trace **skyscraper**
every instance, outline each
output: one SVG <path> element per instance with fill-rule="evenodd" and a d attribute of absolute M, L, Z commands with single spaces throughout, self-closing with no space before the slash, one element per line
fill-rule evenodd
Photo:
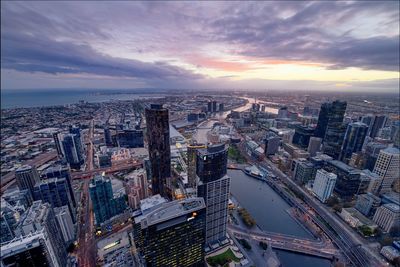
<path fill-rule="evenodd" d="M 41 173 L 41 178 L 43 179 L 58 178 L 65 178 L 66 180 L 72 202 L 74 207 L 76 207 L 76 203 L 75 196 L 72 185 L 72 179 L 69 168 L 66 166 L 60 165 L 56 165 L 51 167 L 50 167 L 45 170 Z"/>
<path fill-rule="evenodd" d="M 292 140 L 293 144 L 297 145 L 302 148 L 305 149 L 308 147 L 310 140 L 314 133 L 314 128 L 309 127 L 301 125 L 297 125 L 295 129 L 295 133 Z"/>
<path fill-rule="evenodd" d="M 323 140 L 323 153 L 326 154 L 335 159 L 339 159 L 343 142 L 346 131 L 347 126 L 343 124 L 338 124 L 335 126 L 331 126 L 327 128 L 325 136 Z"/>
<path fill-rule="evenodd" d="M 58 156 L 61 158 L 65 157 L 64 156 L 63 148 L 61 143 L 61 139 L 62 137 L 60 133 L 59 132 L 55 132 L 52 134 L 54 141 Z"/>
<path fill-rule="evenodd" d="M 217 102 L 216 101 L 212 101 L 212 111 L 215 112 L 217 111 Z"/>
<path fill-rule="evenodd" d="M 196 186 L 196 161 L 197 161 L 196 157 L 196 153 L 197 149 L 205 148 L 206 146 L 203 144 L 198 144 L 194 143 L 187 146 L 187 167 L 188 183 L 188 187 L 195 188 Z"/>
<path fill-rule="evenodd" d="M 112 142 L 111 131 L 108 124 L 107 123 L 104 127 L 104 140 L 106 145 L 108 146 L 112 146 L 113 144 Z"/>
<path fill-rule="evenodd" d="M 226 230 L 228 211 L 228 203 L 230 191 L 230 178 L 226 175 L 227 171 L 227 150 L 223 144 L 209 146 L 205 149 L 198 149 L 197 154 L 196 173 L 198 177 L 197 190 L 198 197 L 203 197 L 205 201 L 207 210 L 206 223 L 206 244 L 213 247 L 226 239 Z"/>
<path fill-rule="evenodd" d="M 15 228 L 17 224 L 17 219 L 20 214 L 5 200 L 2 197 L 1 202 L 1 206 L 0 227 L 1 232 L 0 239 L 0 243 L 3 243 L 13 239 L 15 237 L 14 232 Z"/>
<path fill-rule="evenodd" d="M 54 210 L 55 216 L 60 227 L 61 233 L 63 237 L 64 243 L 65 243 L 67 247 L 75 238 L 75 231 L 73 221 L 71 215 L 69 211 L 68 206 L 61 206 L 63 207 L 58 207 L 54 208 Z"/>
<path fill-rule="evenodd" d="M 373 171 L 374 167 L 380 151 L 383 149 L 387 148 L 387 144 L 384 144 L 376 142 L 369 142 L 369 143 L 365 145 L 365 153 L 364 151 L 365 157 L 365 168 L 371 171 Z"/>
<path fill-rule="evenodd" d="M 387 117 L 383 115 L 381 116 L 375 116 L 373 120 L 373 121 L 369 135 L 370 137 L 375 138 L 378 134 L 380 129 L 385 126 L 387 121 Z"/>
<path fill-rule="evenodd" d="M 40 181 L 40 179 L 37 171 L 35 167 L 33 166 L 25 165 L 18 168 L 15 172 L 15 176 L 18 187 L 21 190 L 29 190 L 29 191 L 32 197 L 33 195 L 33 190 L 36 183 Z"/>
<path fill-rule="evenodd" d="M 25 212 L 20 221 L 15 232 L 19 236 L 26 236 L 30 234 L 43 233 L 43 241 L 49 251 L 48 255 L 52 262 L 56 262 L 55 266 L 66 266 L 67 262 L 67 257 L 66 248 L 62 237 L 60 228 L 56 220 L 53 209 L 49 203 L 44 203 L 40 200 L 34 202 L 28 211 Z M 43 255 L 36 255 L 37 258 Z M 33 265 L 36 266 L 45 266 L 43 265 Z M 23 264 L 19 266 L 27 266 Z"/>
<path fill-rule="evenodd" d="M 66 160 L 69 164 L 71 168 L 76 169 L 80 169 L 81 165 L 83 165 L 84 161 L 84 158 L 82 145 L 80 137 L 80 135 L 74 134 L 66 134 L 62 142 L 64 153 L 65 158 Z"/>
<path fill-rule="evenodd" d="M 152 191 L 153 195 L 160 194 L 163 196 L 171 195 L 169 191 L 170 187 L 171 166 L 170 149 L 169 120 L 168 109 L 163 108 L 162 105 L 152 104 L 150 108 L 146 108 L 145 113 L 147 128 L 147 136 L 149 156 L 151 164 L 151 171 Z"/>
<path fill-rule="evenodd" d="M 153 207 L 148 211 L 135 218 L 133 224 L 134 241 L 139 252 L 140 256 L 142 256 L 147 266 L 165 266 L 200 267 L 204 266 L 205 223 L 206 210 L 203 198 L 190 198 L 159 204 Z"/>
<path fill-rule="evenodd" d="M 40 200 L 51 204 L 53 208 L 63 206 L 67 206 L 74 222 L 76 217 L 76 213 L 75 209 L 73 205 L 72 197 L 69 190 L 67 180 L 64 178 L 51 178 L 49 179 L 43 180 L 37 183 L 34 188 L 33 193 L 33 197 L 35 201 Z"/>
<path fill-rule="evenodd" d="M 344 115 L 346 110 L 347 104 L 348 103 L 344 102 L 336 100 L 337 101 L 323 103 L 321 106 L 316 129 L 314 135 L 317 137 L 324 138 L 328 127 L 334 127 L 341 124 L 343 121 Z"/>
<path fill-rule="evenodd" d="M 379 155 L 374 168 L 373 172 L 379 175 L 382 180 L 382 183 L 379 190 L 379 193 L 385 193 L 390 191 L 393 183 L 396 179 L 400 179 L 400 152 L 398 148 L 393 147 L 389 147 L 384 149 L 379 152 Z"/>
<path fill-rule="evenodd" d="M 347 128 L 346 134 L 345 134 L 343 143 L 341 151 L 340 160 L 341 160 L 346 163 L 348 163 L 351 158 L 352 154 L 356 152 L 361 151 L 364 143 L 365 138 L 367 134 L 368 126 L 365 124 L 360 122 L 356 122 L 354 123 L 350 123 Z"/>
<path fill-rule="evenodd" d="M 346 164 L 340 161 L 336 160 L 330 160 L 324 167 L 325 171 L 331 172 L 337 175 L 337 178 L 334 191 L 338 194 L 341 198 L 348 199 L 352 198 L 358 192 L 360 185 L 361 181 L 360 177 L 361 175 L 361 171 L 357 169 L 353 168 Z"/>
<path fill-rule="evenodd" d="M 309 146 L 308 144 L 307 152 L 311 153 L 310 154 L 310 157 L 312 157 L 316 156 L 316 153 L 320 151 L 322 140 L 321 138 L 317 137 L 310 137 Z"/>
<path fill-rule="evenodd" d="M 114 196 L 112 188 L 111 181 L 108 177 L 99 176 L 95 176 L 91 181 L 89 188 L 90 197 L 93 205 L 93 210 L 95 214 L 96 224 L 99 225 L 105 221 L 118 214 L 122 213 L 126 209 L 125 197 L 122 195 L 116 195 Z"/>
<path fill-rule="evenodd" d="M 335 185 L 337 177 L 337 175 L 333 173 L 330 173 L 324 170 L 325 169 L 321 169 L 317 171 L 313 186 L 313 191 L 317 197 L 321 202 L 325 203 L 328 198 L 330 197 L 333 192 Z"/>
<path fill-rule="evenodd" d="M 207 104 L 207 112 L 211 113 L 212 111 L 212 103 L 210 100 Z"/>

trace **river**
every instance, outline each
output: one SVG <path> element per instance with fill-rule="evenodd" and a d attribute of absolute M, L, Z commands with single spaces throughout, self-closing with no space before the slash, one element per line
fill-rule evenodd
<path fill-rule="evenodd" d="M 290 206 L 272 189 L 266 184 L 250 177 L 246 175 L 240 170 L 228 170 L 228 174 L 231 178 L 231 192 L 243 207 L 246 208 L 256 221 L 260 228 L 264 230 L 297 236 L 305 238 L 312 238 L 312 235 L 309 233 L 289 215 L 286 211 Z M 332 263 L 328 260 L 310 256 L 278 250 L 275 250 L 284 267 L 330 267 Z"/>

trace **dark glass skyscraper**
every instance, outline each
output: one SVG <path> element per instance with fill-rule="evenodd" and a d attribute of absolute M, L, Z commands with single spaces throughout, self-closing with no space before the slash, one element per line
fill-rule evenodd
<path fill-rule="evenodd" d="M 71 198 L 74 207 L 76 207 L 76 202 L 74 192 L 72 186 L 72 179 L 69 168 L 66 166 L 61 165 L 58 165 L 47 168 L 45 171 L 42 172 L 41 177 L 42 179 L 59 178 L 65 178 L 67 183 Z"/>
<path fill-rule="evenodd" d="M 373 138 L 375 138 L 378 134 L 380 129 L 386 125 L 387 117 L 383 115 L 384 116 L 375 116 L 371 127 L 369 132 L 369 136 Z"/>
<path fill-rule="evenodd" d="M 308 147 L 310 140 L 310 139 L 314 134 L 314 128 L 309 127 L 301 125 L 295 127 L 295 133 L 292 140 L 293 144 L 297 145 L 302 148 L 305 149 Z"/>
<path fill-rule="evenodd" d="M 335 159 L 339 159 L 344 138 L 346 132 L 347 126 L 341 123 L 340 124 L 338 123 L 337 125 L 328 127 L 323 141 L 323 153 Z"/>
<path fill-rule="evenodd" d="M 36 183 L 40 181 L 40 179 L 37 171 L 35 167 L 33 166 L 25 165 L 18 168 L 15 172 L 15 176 L 18 187 L 21 190 L 28 190 L 31 196 L 33 196 L 33 189 Z"/>
<path fill-rule="evenodd" d="M 343 162 L 348 163 L 351 158 L 352 154 L 361 150 L 363 146 L 366 135 L 367 135 L 368 127 L 366 124 L 360 122 L 356 122 L 354 123 L 350 123 L 347 128 L 342 147 L 340 158 Z"/>
<path fill-rule="evenodd" d="M 160 204 L 152 208 L 146 213 L 134 218 L 134 225 L 133 229 L 134 237 L 134 241 L 140 255 L 144 260 L 148 267 L 164 266 L 173 267 L 204 267 L 205 222 L 206 211 L 203 198 L 189 198 Z"/>
<path fill-rule="evenodd" d="M 196 164 L 197 160 L 196 153 L 197 149 L 201 149 L 207 147 L 203 144 L 196 144 L 194 143 L 187 146 L 187 168 L 188 182 L 188 186 L 192 188 L 196 188 Z"/>
<path fill-rule="evenodd" d="M 316 129 L 314 135 L 317 137 L 324 138 L 328 127 L 334 127 L 342 123 L 343 121 L 344 115 L 346 110 L 347 104 L 348 103 L 344 102 L 336 100 L 336 101 L 331 102 L 323 103 L 320 110 Z"/>
<path fill-rule="evenodd" d="M 121 130 L 117 131 L 117 140 L 119 147 L 130 148 L 144 147 L 143 136 L 143 130 L 125 129 L 125 130 Z"/>
<path fill-rule="evenodd" d="M 126 207 L 125 199 L 124 195 L 116 195 L 115 197 L 112 188 L 111 181 L 108 177 L 96 176 L 91 181 L 89 188 L 90 197 L 93 204 L 93 210 L 95 214 L 96 224 L 99 225 L 105 221 L 118 214 L 123 212 Z"/>
<path fill-rule="evenodd" d="M 80 135 L 74 134 L 66 134 L 62 142 L 64 153 L 65 158 L 66 160 L 69 164 L 71 168 L 76 169 L 80 169 L 81 165 L 83 165 L 84 161 L 82 142 L 81 143 Z"/>
<path fill-rule="evenodd" d="M 197 182 L 197 193 L 198 197 L 203 197 L 206 203 L 207 214 L 206 219 L 206 244 L 211 247 L 215 246 L 226 239 L 226 230 L 228 211 L 228 205 L 230 190 L 230 178 L 226 175 L 227 171 L 227 150 L 224 144 L 210 146 L 206 149 L 197 149 L 197 161 L 196 165 L 198 181 Z"/>
<path fill-rule="evenodd" d="M 171 165 L 170 150 L 169 119 L 168 109 L 163 108 L 162 105 L 152 104 L 150 108 L 146 108 L 145 113 L 147 128 L 147 136 L 149 157 L 151 164 L 151 171 L 152 191 L 153 195 L 160 194 L 164 197 L 170 195 L 169 189 L 170 187 Z"/>

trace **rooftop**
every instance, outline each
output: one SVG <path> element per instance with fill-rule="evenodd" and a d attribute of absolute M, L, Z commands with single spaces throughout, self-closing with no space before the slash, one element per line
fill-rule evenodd
<path fill-rule="evenodd" d="M 333 160 L 328 162 L 332 165 L 333 165 L 338 168 L 346 172 L 352 173 L 355 174 L 360 173 L 361 171 L 350 166 L 340 161 L 336 160 Z"/>
<path fill-rule="evenodd" d="M 144 199 L 140 201 L 140 206 L 143 213 L 146 211 L 147 211 L 157 205 L 159 205 L 168 201 L 159 194 L 156 195 L 152 196 L 148 198 Z"/>
<path fill-rule="evenodd" d="M 386 153 L 393 154 L 400 154 L 400 150 L 398 148 L 394 147 L 388 147 L 382 150 L 382 151 Z"/>
<path fill-rule="evenodd" d="M 391 211 L 396 213 L 400 213 L 400 206 L 396 204 L 392 203 L 388 203 L 390 204 L 384 204 L 383 206 L 385 207 Z"/>

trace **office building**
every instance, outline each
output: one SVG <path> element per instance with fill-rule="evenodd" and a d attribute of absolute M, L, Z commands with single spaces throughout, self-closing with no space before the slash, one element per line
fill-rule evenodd
<path fill-rule="evenodd" d="M 203 198 L 190 198 L 159 204 L 154 206 L 146 212 L 134 218 L 134 224 L 133 228 L 134 240 L 137 250 L 147 266 L 184 266 L 201 267 L 205 265 L 204 261 L 205 227 L 206 207 Z"/>
<path fill-rule="evenodd" d="M 293 173 L 293 179 L 297 182 L 301 184 L 305 184 L 309 181 L 314 179 L 315 175 L 315 172 L 314 165 L 310 162 L 303 159 L 296 159 L 294 160 L 295 166 Z"/>
<path fill-rule="evenodd" d="M 340 161 L 332 160 L 327 162 L 326 166 L 324 168 L 326 171 L 331 172 L 337 175 L 337 178 L 334 191 L 338 194 L 341 198 L 348 199 L 352 198 L 355 194 L 357 194 L 359 189 L 360 183 L 360 179 L 361 171 L 350 166 Z"/>
<path fill-rule="evenodd" d="M 30 191 L 28 190 L 20 190 L 17 188 L 13 188 L 15 189 L 9 188 L 11 189 L 8 189 L 3 193 L 2 198 L 7 201 L 10 205 L 16 208 L 21 211 L 24 211 L 30 207 L 33 201 L 33 197 Z"/>
<path fill-rule="evenodd" d="M 33 166 L 26 165 L 19 167 L 15 172 L 15 177 L 17 185 L 20 190 L 28 190 L 30 193 L 32 197 L 33 195 L 33 189 L 36 183 L 40 181 L 40 179 L 37 171 L 35 167 Z"/>
<path fill-rule="evenodd" d="M 142 130 L 128 129 L 124 129 L 126 130 L 121 130 L 117 131 L 117 138 L 118 146 L 120 147 L 127 148 L 131 148 L 144 147 L 143 132 Z"/>
<path fill-rule="evenodd" d="M 93 210 L 95 214 L 96 224 L 99 225 L 112 217 L 121 213 L 126 209 L 125 196 L 120 194 L 116 194 L 114 195 L 112 187 L 110 178 L 98 175 L 94 177 L 91 181 L 89 188 L 90 197 L 93 205 Z"/>
<path fill-rule="evenodd" d="M 217 110 L 217 102 L 216 101 L 212 101 L 212 112 L 216 112 Z"/>
<path fill-rule="evenodd" d="M 80 135 L 74 134 L 66 134 L 62 142 L 64 153 L 65 158 L 71 168 L 76 169 L 80 169 L 84 162 L 84 160 L 83 149 L 81 140 Z"/>
<path fill-rule="evenodd" d="M 365 145 L 365 153 L 364 151 L 365 157 L 365 163 L 364 168 L 369 169 L 367 170 L 373 171 L 377 159 L 380 151 L 388 147 L 388 146 L 389 145 L 376 142 L 370 142 Z"/>
<path fill-rule="evenodd" d="M 288 118 L 288 108 L 286 106 L 279 108 L 278 113 L 278 114 L 277 118 Z"/>
<path fill-rule="evenodd" d="M 310 137 L 309 144 L 307 150 L 310 154 L 310 157 L 312 157 L 316 156 L 317 152 L 319 152 L 321 148 L 322 140 L 321 138 L 317 137 Z"/>
<path fill-rule="evenodd" d="M 333 173 L 330 173 L 324 170 L 325 169 L 321 169 L 317 171 L 313 186 L 313 191 L 319 200 L 323 203 L 325 203 L 328 198 L 330 197 L 333 192 L 337 178 L 337 175 Z"/>
<path fill-rule="evenodd" d="M 147 136 L 149 156 L 151 165 L 151 171 L 152 191 L 153 195 L 158 194 L 165 196 L 171 195 L 170 188 L 171 167 L 169 121 L 168 109 L 163 108 L 162 105 L 151 104 L 150 108 L 146 108 L 145 112 L 147 127 Z"/>
<path fill-rule="evenodd" d="M 368 127 L 367 125 L 360 122 L 356 122 L 354 123 L 350 123 L 347 127 L 346 133 L 344 137 L 343 145 L 342 146 L 340 158 L 343 162 L 348 163 L 350 160 L 353 153 L 361 151 L 364 143 L 365 138 L 367 134 Z"/>
<path fill-rule="evenodd" d="M 14 232 L 15 229 L 20 215 L 20 213 L 13 208 L 7 201 L 2 198 L 1 201 L 1 206 L 0 227 L 1 233 L 0 238 L 0 242 L 3 243 L 11 240 L 15 237 Z"/>
<path fill-rule="evenodd" d="M 105 125 L 104 130 L 104 141 L 107 147 L 108 146 L 113 146 L 111 131 L 108 125 Z"/>
<path fill-rule="evenodd" d="M 52 134 L 55 145 L 56 150 L 59 158 L 63 158 L 64 156 L 63 148 L 62 146 L 61 139 L 62 141 L 62 136 L 59 132 L 55 132 Z"/>
<path fill-rule="evenodd" d="M 65 245 L 68 246 L 75 238 L 75 229 L 72 217 L 69 210 L 68 206 L 60 206 L 62 207 L 58 207 L 54 208 L 54 210 L 55 216 L 60 227 L 60 228 Z"/>
<path fill-rule="evenodd" d="M 58 259 L 57 248 L 53 246 L 48 234 L 44 228 L 40 230 L 25 236 L 20 236 L 7 243 L 3 243 L 0 249 L 1 251 L 0 265 L 5 267 L 20 266 L 33 266 L 38 267 L 47 266 L 62 267 L 68 265 L 61 265 Z"/>
<path fill-rule="evenodd" d="M 391 204 L 385 204 L 378 208 L 373 218 L 373 221 L 385 232 L 390 232 L 391 229 L 399 224 L 400 220 L 400 206 L 395 204 L 389 203 Z"/>
<path fill-rule="evenodd" d="M 395 180 L 400 178 L 400 152 L 398 148 L 392 147 L 388 147 L 388 148 L 381 150 L 377 159 L 373 172 L 379 175 L 382 180 L 381 186 L 378 193 L 385 193 L 390 191 L 392 185 Z"/>
<path fill-rule="evenodd" d="M 49 203 L 43 203 L 41 200 L 33 202 L 33 203 L 29 210 L 24 213 L 15 231 L 17 236 L 26 236 L 38 232 L 44 235 L 41 239 L 45 239 L 43 243 L 46 244 L 47 249 L 50 250 L 48 256 L 53 259 L 50 261 L 58 263 L 54 266 L 66 266 L 67 262 L 67 254 L 65 245 L 62 237 L 60 228 L 56 220 L 55 215 L 53 209 Z M 27 266 L 22 264 L 21 266 Z M 37 266 L 43 266 L 42 264 Z M 44 232 L 40 231 L 44 230 Z"/>
<path fill-rule="evenodd" d="M 207 111 L 208 113 L 212 113 L 212 103 L 210 100 L 207 104 Z"/>
<path fill-rule="evenodd" d="M 100 154 L 96 155 L 97 163 L 97 165 L 101 168 L 107 167 L 111 167 L 112 165 L 111 157 L 111 153 L 103 153 L 105 154 Z"/>
<path fill-rule="evenodd" d="M 206 223 L 206 244 L 212 247 L 218 246 L 220 242 L 224 242 L 226 238 L 226 230 L 228 211 L 228 203 L 230 191 L 230 178 L 226 175 L 227 171 L 227 150 L 223 144 L 209 146 L 205 149 L 198 149 L 197 154 L 196 173 L 198 178 L 197 183 L 197 196 L 204 198 L 207 210 Z"/>
<path fill-rule="evenodd" d="M 138 169 L 131 173 L 127 176 L 125 178 L 125 189 L 128 199 L 128 204 L 131 208 L 135 209 L 139 208 L 140 202 L 142 200 L 147 198 L 148 196 L 148 186 L 146 174 L 144 170 L 142 169 Z"/>
<path fill-rule="evenodd" d="M 53 178 L 62 178 L 66 179 L 67 184 L 70 194 L 71 199 L 74 207 L 76 207 L 76 203 L 75 196 L 72 185 L 72 179 L 70 171 L 68 167 L 60 165 L 57 165 L 50 167 L 43 171 L 41 175 L 42 180 Z"/>
<path fill-rule="evenodd" d="M 318 119 L 317 126 L 314 133 L 315 137 L 324 138 L 328 127 L 334 128 L 341 124 L 342 124 L 347 105 L 347 102 L 337 101 L 327 102 L 322 104 L 320 110 Z"/>
<path fill-rule="evenodd" d="M 325 136 L 323 140 L 323 153 L 328 155 L 335 159 L 339 159 L 341 152 L 341 150 L 345 135 L 347 126 L 344 124 L 337 124 L 333 126 L 328 126 L 326 132 Z"/>
<path fill-rule="evenodd" d="M 40 200 L 51 204 L 53 208 L 58 207 L 67 206 L 75 224 L 76 212 L 73 203 L 72 198 L 69 191 L 67 181 L 65 178 L 48 178 L 50 179 L 43 180 L 37 183 L 34 188 L 33 194 L 33 198 L 35 201 Z"/>
<path fill-rule="evenodd" d="M 219 109 L 220 113 L 222 111 L 224 111 L 224 105 L 225 104 L 221 103 L 219 105 Z"/>
<path fill-rule="evenodd" d="M 305 149 L 309 146 L 310 138 L 314 135 L 314 131 L 315 129 L 311 127 L 300 125 L 299 125 L 295 127 L 295 131 L 292 142 L 296 145 L 304 149 Z"/>
<path fill-rule="evenodd" d="M 187 146 L 187 167 L 188 183 L 188 187 L 192 188 L 196 188 L 196 163 L 197 159 L 196 157 L 197 149 L 202 149 L 207 147 L 203 144 L 192 143 Z"/>
<path fill-rule="evenodd" d="M 368 194 L 364 194 L 358 195 L 357 200 L 355 207 L 358 211 L 360 211 L 363 215 L 368 216 L 375 213 L 376 209 L 378 208 L 381 203 L 381 199 L 371 193 L 366 193 Z"/>
<path fill-rule="evenodd" d="M 368 186 L 367 187 L 366 192 L 376 195 L 379 193 L 379 189 L 381 185 L 382 181 L 378 174 L 374 173 L 367 169 L 364 170 L 363 169 L 360 175 L 361 180 L 363 180 L 363 176 L 368 178 L 369 182 Z"/>
<path fill-rule="evenodd" d="M 265 142 L 265 156 L 269 156 L 274 155 L 278 152 L 280 144 L 280 142 L 281 142 L 279 137 L 275 135 L 270 135 L 266 137 Z"/>
<path fill-rule="evenodd" d="M 383 116 L 375 116 L 370 130 L 369 135 L 370 137 L 374 138 L 378 136 L 379 130 L 385 126 L 388 118 L 386 116 L 382 115 Z"/>
<path fill-rule="evenodd" d="M 380 254 L 384 256 L 387 260 L 392 261 L 399 257 L 400 257 L 400 249 L 396 248 L 392 246 L 383 246 L 380 252 Z"/>

